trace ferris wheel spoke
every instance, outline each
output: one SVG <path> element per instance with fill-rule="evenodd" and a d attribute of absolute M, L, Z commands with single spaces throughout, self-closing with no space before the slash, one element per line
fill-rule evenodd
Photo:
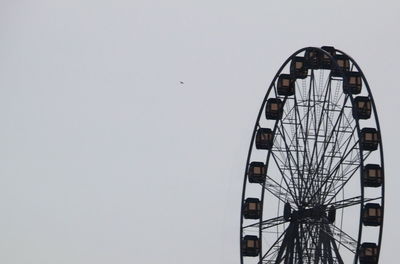
<path fill-rule="evenodd" d="M 314 264 L 318 264 L 320 259 L 322 258 L 322 254 L 321 247 L 322 249 L 321 243 L 322 245 L 321 241 L 322 241 L 320 232 L 319 231 L 318 243 L 316 245 L 315 249 L 315 253 Z"/>
<path fill-rule="evenodd" d="M 363 200 L 361 196 L 357 196 L 355 197 L 347 198 L 343 200 L 339 201 L 332 202 L 326 203 L 326 206 L 333 206 L 337 209 L 340 209 L 353 206 L 356 205 L 358 205 L 364 202 L 364 203 L 374 201 L 382 198 L 380 197 L 370 198 L 364 199 Z"/>
<path fill-rule="evenodd" d="M 338 242 L 340 244 L 354 254 L 356 254 L 357 248 L 357 240 L 352 237 L 348 234 L 338 227 L 332 224 L 326 224 L 322 230 L 325 234 L 331 238 L 332 243 Z"/>
<path fill-rule="evenodd" d="M 315 181 L 315 178 L 317 174 L 318 176 L 320 169 L 320 167 L 324 168 L 325 160 L 328 156 L 332 162 L 335 157 L 336 159 L 336 154 L 332 152 L 332 155 L 327 155 L 326 152 L 330 143 L 330 142 L 333 137 L 333 133 L 335 132 L 335 128 L 339 122 L 336 122 L 336 123 L 329 138 L 328 142 L 325 143 L 325 145 L 321 158 L 319 159 L 318 164 L 315 170 L 313 177 L 313 181 Z M 327 173 L 322 172 L 322 175 L 329 175 L 329 171 L 325 172 Z M 336 135 L 341 131 L 338 131 L 340 130 L 336 131 Z M 318 189 L 319 189 L 323 186 L 321 185 L 320 185 Z M 348 137 L 351 138 L 351 137 L 352 136 Z M 331 166 L 332 165 L 328 166 L 331 167 Z M 350 139 L 349 142 L 350 144 Z M 353 131 L 352 133 L 354 133 Z M 320 174 L 319 176 L 321 176 Z"/>
<path fill-rule="evenodd" d="M 309 135 L 307 131 L 308 121 L 310 109 L 309 100 L 307 106 L 307 114 L 302 117 L 300 113 L 299 105 L 295 96 L 295 118 L 296 140 L 296 155 L 298 167 L 297 173 L 300 178 L 298 186 L 300 186 L 299 193 L 299 199 L 302 200 L 303 198 L 303 194 L 305 186 L 307 186 L 307 179 L 303 176 L 305 176 L 305 166 L 310 163 L 310 149 L 308 137 Z M 306 129 L 302 126 L 305 121 Z M 298 143 L 302 142 L 303 147 Z M 310 77 L 313 78 L 313 72 Z"/>
<path fill-rule="evenodd" d="M 313 141 L 314 141 L 313 149 L 310 155 L 312 157 L 311 158 L 308 164 L 309 168 L 311 167 L 313 160 L 313 159 L 317 154 L 317 145 L 318 138 L 322 124 L 323 124 L 323 118 L 327 101 L 328 101 L 328 97 L 330 93 L 331 81 L 330 77 L 326 84 L 326 88 L 323 89 L 324 93 L 324 98 L 322 101 L 322 107 L 321 112 L 318 116 L 316 110 L 316 103 L 314 98 L 313 117 L 312 115 L 314 122 L 314 137 Z M 307 124 L 307 131 L 310 131 L 310 129 Z M 312 124 L 307 119 L 307 123 Z M 319 119 L 318 124 L 316 124 L 316 123 Z M 311 93 L 310 91 L 310 95 L 311 97 Z M 315 97 L 315 93 L 314 91 L 314 95 Z M 311 103 L 311 99 L 310 97 L 310 101 Z"/>
<path fill-rule="evenodd" d="M 317 114 L 317 105 L 318 105 L 315 98 L 315 84 L 313 87 L 313 102 L 314 102 L 312 117 L 310 124 L 312 124 L 308 130 L 311 131 L 311 127 L 315 128 L 314 129 L 314 133 L 313 144 L 310 162 L 308 165 L 308 176 L 310 175 L 313 168 L 312 162 L 315 154 L 316 159 L 318 159 L 318 154 L 317 147 L 319 143 L 318 141 L 319 133 L 322 121 L 323 121 L 323 116 L 325 108 L 325 102 L 328 101 L 329 103 L 329 97 L 327 101 L 326 99 L 326 95 L 325 94 L 325 99 L 323 101 L 321 113 L 320 112 L 321 117 L 319 122 L 318 123 L 318 118 L 319 114 Z M 327 84 L 326 94 L 330 94 L 330 79 L 329 77 L 329 81 Z M 314 185 L 315 181 L 312 181 L 308 184 L 313 185 Z"/>
<path fill-rule="evenodd" d="M 292 150 L 290 149 L 293 144 L 293 138 L 289 144 L 288 143 L 286 139 L 286 133 L 287 133 L 282 123 L 281 124 L 281 128 L 278 127 L 279 132 L 282 137 L 284 144 L 284 145 L 286 152 L 287 158 L 286 156 L 287 163 L 289 170 L 291 183 L 293 184 L 294 193 L 297 198 L 299 194 L 296 194 L 297 186 L 295 176 L 295 173 L 299 179 L 299 167 L 294 157 L 293 158 Z M 293 169 L 292 167 L 292 162 L 294 167 Z"/>
<path fill-rule="evenodd" d="M 355 149 L 357 147 L 358 143 L 357 141 L 352 147 L 341 159 L 337 164 L 333 170 L 325 179 L 317 190 L 312 194 L 309 202 L 313 201 L 313 200 L 316 196 L 321 194 L 321 191 L 325 184 L 330 180 L 332 176 L 335 172 L 335 171 L 339 169 L 341 164 L 347 157 L 351 152 L 351 150 Z"/>
<path fill-rule="evenodd" d="M 318 234 L 318 239 L 316 243 L 313 239 L 312 241 L 315 248 L 314 259 L 313 263 L 316 264 L 320 263 L 327 264 L 331 264 L 335 263 L 344 264 L 335 241 L 330 234 L 331 232 L 329 226 L 326 224 L 322 224 L 318 230 L 318 232 L 308 230 L 312 237 L 313 235 Z"/>
<path fill-rule="evenodd" d="M 310 164 L 312 163 L 312 155 L 310 152 L 310 141 L 309 143 L 310 127 L 311 123 L 312 123 L 310 119 L 311 118 L 312 114 L 312 109 L 315 108 L 315 104 L 311 106 L 311 95 L 315 88 L 315 83 L 314 72 L 312 69 L 311 73 L 308 96 L 306 113 L 304 117 L 305 119 L 305 130 L 302 136 L 304 140 L 304 147 L 303 166 L 302 171 L 303 175 L 305 174 L 306 158 L 307 156 L 307 163 L 308 167 L 306 168 L 310 168 Z M 307 171 L 306 176 L 307 174 L 307 177 L 305 181 L 305 186 L 309 186 L 309 171 Z M 304 189 L 301 190 L 301 196 L 303 200 L 305 196 Z M 311 161 L 310 159 L 311 156 Z M 310 115 L 311 112 L 311 116 Z"/>
<path fill-rule="evenodd" d="M 326 185 L 325 187 L 325 191 L 329 192 L 338 182 L 346 180 L 345 176 L 350 169 L 355 166 L 358 168 L 360 163 L 359 160 L 358 153 L 357 151 L 355 157 L 352 161 L 348 160 L 340 161 L 341 166 L 342 170 L 340 175 L 338 177 L 338 174 L 339 170 L 336 170 L 330 185 Z M 339 143 L 334 145 L 330 159 L 328 168 L 326 172 L 326 175 L 330 175 L 331 173 L 332 166 L 334 162 L 334 160 L 340 158 L 342 153 L 342 150 L 345 154 L 350 144 L 354 138 L 354 133 L 356 128 L 354 128 L 350 135 L 347 139 L 345 139 L 343 144 L 339 146 Z M 353 149 L 352 150 L 358 151 L 357 150 L 359 149 L 355 148 Z M 343 151 L 343 147 L 345 147 L 344 151 Z M 335 163 L 334 167 L 337 165 Z"/>
<path fill-rule="evenodd" d="M 321 259 L 323 264 L 333 264 L 333 259 L 332 252 L 331 241 L 327 235 L 323 233 L 323 230 L 321 233 L 321 244 L 323 248 L 322 253 Z"/>
<path fill-rule="evenodd" d="M 290 161 L 292 161 L 297 169 L 298 169 L 298 166 L 296 160 L 293 156 L 292 152 L 293 150 L 292 148 L 296 146 L 294 144 L 295 138 L 290 139 L 289 143 L 288 144 L 287 136 L 289 136 L 289 135 L 282 122 L 281 123 L 281 127 L 278 127 L 278 135 L 280 135 L 283 141 L 284 145 L 284 147 L 280 147 L 279 149 L 282 155 L 285 153 L 286 153 L 286 157 L 289 164 L 290 166 Z M 293 170 L 290 171 L 293 172 Z"/>
<path fill-rule="evenodd" d="M 318 133 L 318 136 L 322 125 L 324 125 L 323 129 L 324 127 L 325 134 L 321 135 L 325 138 L 328 138 L 328 140 L 323 142 L 324 143 L 324 147 L 323 151 L 326 152 L 327 148 L 329 145 L 330 141 L 334 138 L 333 136 L 336 131 L 336 134 L 341 131 L 339 130 L 341 129 L 336 130 L 336 128 L 340 123 L 344 115 L 345 110 L 347 101 L 348 100 L 348 96 L 346 96 L 344 100 L 343 106 L 339 109 L 329 109 L 329 105 L 328 106 L 324 105 L 321 111 L 320 121 Z M 339 112 L 335 122 L 332 122 L 332 120 L 329 116 L 329 115 L 330 114 L 325 114 L 326 117 L 324 119 L 324 112 L 328 112 L 329 113 L 329 111 L 333 112 L 331 111 Z M 326 96 L 325 100 L 329 103 L 330 97 L 330 93 L 325 95 Z M 328 128 L 329 124 L 330 126 L 331 124 L 332 128 L 329 135 L 328 134 L 329 129 Z M 318 147 L 316 145 L 315 147 L 315 151 L 313 152 L 317 152 Z"/>
<path fill-rule="evenodd" d="M 332 263 L 333 264 L 333 263 L 344 264 L 344 262 L 341 256 L 337 245 L 335 239 L 331 238 L 330 241 L 332 245 L 333 252 L 335 253 L 336 258 L 335 260 L 332 255 L 332 258 L 330 260 Z M 336 262 L 333 261 L 336 260 Z"/>
<path fill-rule="evenodd" d="M 321 113 L 319 116 L 319 120 L 316 131 L 314 136 L 315 136 L 313 148 L 310 161 L 308 164 L 308 168 L 311 169 L 314 167 L 313 164 L 314 157 L 317 160 L 319 156 L 318 151 L 318 139 L 323 122 L 324 118 L 324 113 L 326 110 L 326 101 L 328 101 L 328 96 L 330 93 L 331 79 L 329 78 L 330 81 L 327 84 L 327 89 L 325 89 L 325 93 L 324 98 L 322 105 Z M 304 197 L 307 197 L 312 188 L 315 188 L 314 184 L 315 180 L 315 176 L 319 170 L 320 162 L 319 162 L 316 167 L 313 171 L 308 172 L 307 181 L 307 187 L 304 192 Z M 339 120 L 342 114 L 344 109 L 343 107 L 338 118 Z M 335 125 L 332 131 L 334 131 L 336 124 Z M 331 134 L 329 140 L 332 136 L 332 132 Z M 326 147 L 325 148 L 324 152 L 325 150 L 326 152 Z M 327 146 L 328 144 L 325 145 Z"/>
<path fill-rule="evenodd" d="M 337 177 L 336 177 L 343 166 L 347 166 L 344 168 L 355 167 L 360 166 L 361 162 L 359 161 L 358 142 L 357 140 L 351 148 L 350 147 L 351 139 L 350 137 L 346 144 L 345 150 L 344 150 L 342 155 L 343 155 L 337 163 L 336 163 L 331 172 L 331 164 L 327 173 L 327 177 L 325 179 L 322 183 L 321 188 L 325 185 L 324 193 L 322 194 L 326 197 L 329 193 L 326 187 L 329 182 L 332 183 L 328 186 L 332 186 L 335 183 L 343 180 L 347 183 L 345 178 L 344 178 L 346 175 L 346 171 L 341 171 L 344 172 Z M 355 156 L 350 155 L 355 151 Z M 354 174 L 357 170 L 353 170 Z M 350 158 L 347 160 L 348 156 Z M 352 174 L 350 174 L 351 178 Z"/>
<path fill-rule="evenodd" d="M 348 161 L 348 165 L 343 168 L 343 163 L 341 164 L 342 168 L 341 170 L 339 169 L 336 170 L 333 175 L 331 184 L 327 188 L 327 184 L 325 189 L 324 200 L 325 200 L 330 196 L 331 196 L 330 201 L 334 199 L 337 195 L 346 185 L 352 178 L 359 169 L 361 167 L 361 163 L 357 163 L 359 159 L 355 159 Z"/>
<path fill-rule="evenodd" d="M 317 194 L 320 194 L 322 187 L 329 181 L 332 176 L 333 173 L 340 168 L 340 166 L 342 163 L 348 156 L 353 150 L 357 149 L 358 141 L 349 149 L 348 149 L 350 145 L 352 136 L 350 136 L 348 141 L 345 141 L 344 145 L 346 145 L 345 149 L 342 155 L 344 156 L 337 157 L 341 159 L 336 163 L 332 172 L 329 171 L 325 174 L 327 175 L 325 179 L 321 181 L 321 182 L 314 192 L 313 196 L 311 196 L 310 203 Z M 326 150 L 326 146 L 322 157 L 318 163 L 317 169 L 315 171 L 313 177 L 313 181 L 315 181 L 315 177 L 319 174 L 317 173 L 324 157 Z M 311 189 L 312 188 L 308 188 L 307 196 L 309 194 Z M 355 129 L 353 129 L 352 134 L 354 133 Z M 334 155 L 329 158 L 334 158 Z M 337 123 L 337 121 L 335 125 L 336 127 Z M 334 130 L 332 130 L 333 134 Z"/>
<path fill-rule="evenodd" d="M 302 125 L 302 121 L 299 112 L 296 96 L 293 100 L 293 106 L 289 108 L 288 113 L 285 115 L 287 120 L 283 119 L 279 128 L 278 126 L 278 134 L 281 135 L 283 146 L 279 146 L 279 141 L 276 141 L 277 145 L 275 146 L 280 153 L 283 159 L 287 161 L 282 163 L 286 169 L 286 162 L 289 167 L 291 176 L 291 181 L 296 190 L 301 190 L 304 183 L 304 179 L 302 173 L 299 162 L 301 161 L 300 153 L 303 152 L 302 156 L 307 154 L 303 151 L 299 149 L 299 133 L 304 134 L 304 130 Z M 290 127 L 293 135 L 291 137 L 286 128 L 286 126 Z M 300 194 L 297 194 L 297 196 L 300 201 Z M 296 154 L 292 155 L 294 151 Z M 304 139 L 304 135 L 302 138 Z"/>
<path fill-rule="evenodd" d="M 265 189 L 273 195 L 284 203 L 287 202 L 294 203 L 295 201 L 291 195 L 289 191 L 280 184 L 267 175 L 266 176 L 266 180 L 264 186 Z"/>
<path fill-rule="evenodd" d="M 324 189 L 325 199 L 335 185 L 341 182 L 346 183 L 352 176 L 356 172 L 360 165 L 358 153 L 358 148 L 354 148 L 349 151 L 356 151 L 355 157 L 350 156 L 350 160 L 341 160 L 340 158 L 343 147 L 345 147 L 343 152 L 345 156 L 348 156 L 347 153 L 349 147 L 352 141 L 356 128 L 354 128 L 349 137 L 345 140 L 343 144 L 336 149 L 334 148 L 333 152 L 330 158 L 329 166 L 326 173 L 327 179 L 331 176 L 331 172 L 333 161 L 338 158 L 340 159 L 339 162 L 334 165 L 334 168 L 338 168 L 333 171 L 333 177 L 327 181 L 331 183 L 325 185 Z M 348 175 L 350 170 L 350 176 L 346 179 L 347 173 Z M 340 172 L 340 168 L 342 169 Z"/>
<path fill-rule="evenodd" d="M 271 151 L 273 159 L 278 168 L 278 169 L 287 188 L 282 188 L 288 191 L 292 198 L 295 203 L 298 204 L 298 200 L 296 194 L 292 192 L 292 188 L 294 190 L 293 186 L 291 186 L 288 182 L 292 180 L 286 174 L 283 170 L 285 169 L 285 164 L 281 164 L 279 163 L 280 159 L 272 152 Z M 277 185 L 281 186 L 280 184 Z M 275 180 L 274 182 L 276 183 Z"/>
<path fill-rule="evenodd" d="M 342 184 L 336 187 L 332 190 L 332 193 L 334 193 L 331 197 L 329 201 L 330 203 L 346 185 L 352 178 L 361 166 L 361 164 L 360 162 L 357 166 L 350 170 L 350 173 L 343 173 L 343 175 Z M 365 159 L 370 155 L 370 152 L 364 156 L 364 160 Z M 340 171 L 338 170 L 334 173 L 338 173 Z M 326 195 L 325 200 L 327 197 Z"/>
<path fill-rule="evenodd" d="M 265 230 L 278 225 L 284 224 L 287 221 L 285 221 L 283 216 L 278 216 L 280 217 L 277 217 L 262 221 L 261 223 L 259 222 L 245 226 L 242 227 L 244 228 L 260 228 L 263 230 Z"/>
<path fill-rule="evenodd" d="M 309 175 L 313 175 L 313 173 L 318 173 L 319 167 L 314 168 L 313 160 L 319 160 L 320 154 L 321 154 L 318 146 L 322 143 L 326 142 L 320 142 L 319 140 L 321 127 L 323 127 L 323 131 L 325 131 L 324 138 L 326 138 L 328 127 L 329 107 L 331 92 L 331 80 L 330 77 L 328 82 L 325 97 L 323 101 L 322 107 L 318 124 L 317 126 L 317 119 L 318 119 L 316 107 L 314 107 L 314 114 L 313 118 L 314 122 L 314 133 L 315 135 L 313 149 L 311 156 L 311 160 L 308 166 L 309 170 Z M 319 184 L 319 181 L 312 180 L 310 183 L 312 189 L 318 188 Z M 324 167 L 324 163 L 322 163 L 322 168 Z"/>
<path fill-rule="evenodd" d="M 341 120 L 347 120 L 347 124 L 339 125 L 339 127 L 335 136 L 336 140 L 332 148 L 330 155 L 325 155 L 323 156 L 324 160 L 327 156 L 330 158 L 327 173 L 329 176 L 334 160 L 341 156 L 341 153 L 344 146 L 346 148 L 344 152 L 345 152 L 349 145 L 355 134 L 356 126 L 352 127 L 352 121 L 349 121 L 348 117 L 344 114 L 344 119 Z M 344 139 L 344 137 L 345 133 L 346 134 L 350 135 L 348 137 Z M 340 135 L 339 137 L 339 133 L 340 131 Z M 343 142 L 342 144 L 340 143 Z"/>
<path fill-rule="evenodd" d="M 314 104 L 312 110 L 312 115 L 311 117 L 313 122 L 310 122 L 310 127 L 307 128 L 308 131 L 311 131 L 311 125 L 314 129 L 314 140 L 313 150 L 311 154 L 311 160 L 309 165 L 313 163 L 312 162 L 315 153 L 317 158 L 318 156 L 317 148 L 318 142 L 318 138 L 321 126 L 322 123 L 323 125 L 323 116 L 325 111 L 326 111 L 325 107 L 327 101 L 329 104 L 329 96 L 327 99 L 327 95 L 330 95 L 331 79 L 330 81 L 330 77 L 326 89 L 324 89 L 325 93 L 324 98 L 322 105 L 321 113 L 317 115 L 317 105 L 320 105 L 319 104 L 315 97 L 315 85 L 314 83 L 312 92 L 313 90 L 312 96 L 313 94 L 313 100 Z M 318 116 L 320 116 L 319 120 Z"/>
<path fill-rule="evenodd" d="M 305 132 L 303 126 L 303 121 L 300 115 L 299 106 L 298 106 L 296 94 L 294 96 L 295 122 L 295 126 L 296 142 L 296 157 L 298 166 L 298 170 L 297 172 L 299 177 L 301 177 L 301 181 L 299 181 L 298 185 L 300 186 L 299 195 L 299 200 L 303 199 L 302 198 L 302 191 L 306 185 L 306 183 L 304 177 L 304 166 L 307 160 L 307 164 L 309 161 L 307 146 L 308 143 L 305 136 Z M 300 150 L 300 142 L 301 140 L 304 146 L 305 146 L 303 150 Z M 302 164 L 302 168 L 301 169 L 299 168 L 301 164 Z M 299 134 L 301 134 L 301 136 L 299 139 Z M 302 163 L 301 162 L 302 159 Z"/>
<path fill-rule="evenodd" d="M 322 245 L 323 243 L 323 239 L 321 236 L 321 230 L 320 232 L 321 227 L 322 226 L 318 225 L 307 223 L 306 225 L 305 223 L 306 230 L 303 236 L 304 238 L 304 250 L 308 259 L 309 260 L 305 263 L 313 263 L 315 264 L 320 263 L 319 260 L 323 260 L 323 256 L 321 250 L 323 249 Z"/>
<path fill-rule="evenodd" d="M 288 228 L 286 228 L 272 244 L 271 246 L 262 257 L 259 263 L 257 264 L 266 263 L 272 263 L 272 262 L 276 257 L 278 253 L 280 248 L 280 244 L 283 240 L 285 236 L 288 231 Z"/>
<path fill-rule="evenodd" d="M 295 233 L 296 229 L 294 224 L 290 223 L 287 229 L 287 231 L 280 246 L 277 257 L 276 256 L 275 264 L 278 264 L 282 262 L 285 258 L 288 259 L 289 255 L 293 254 L 293 248 Z"/>
<path fill-rule="evenodd" d="M 292 194 L 293 200 L 297 200 L 296 197 L 296 184 L 294 179 L 294 175 L 291 163 L 297 164 L 296 163 L 291 152 L 290 148 L 293 144 L 293 139 L 290 140 L 289 144 L 286 138 L 288 135 L 289 139 L 291 138 L 285 129 L 282 119 L 279 119 L 280 126 L 277 126 L 278 131 L 277 135 L 280 135 L 280 139 L 282 139 L 284 145 L 283 147 L 280 145 L 278 140 L 274 140 L 274 144 L 275 152 L 279 152 L 281 156 L 285 152 L 284 160 L 286 157 L 286 162 L 282 162 L 283 169 L 282 171 L 280 167 L 280 171 L 284 179 L 285 183 Z M 283 170 L 287 170 L 289 171 L 290 175 L 286 180 L 285 173 L 283 173 Z M 277 89 L 274 83 L 273 88 L 275 92 L 275 96 L 278 96 Z M 289 98 L 285 97 L 283 103 L 285 106 Z M 287 181 L 288 179 L 293 185 L 292 192 L 290 186 Z M 287 117 L 293 109 L 292 107 L 288 112 L 283 119 Z M 272 152 L 275 162 L 277 162 L 276 157 L 273 150 Z M 296 165 L 297 169 L 299 167 Z"/>

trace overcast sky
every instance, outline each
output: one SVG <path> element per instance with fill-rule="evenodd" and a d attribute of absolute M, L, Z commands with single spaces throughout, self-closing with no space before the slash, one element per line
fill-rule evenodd
<path fill-rule="evenodd" d="M 0 0 L 0 262 L 7 264 L 118 264 L 133 263 L 152 264 L 165 263 L 218 264 L 239 263 L 239 222 L 241 188 L 247 150 L 256 115 L 269 83 L 284 60 L 295 51 L 306 46 L 332 45 L 348 53 L 360 64 L 370 84 L 378 109 L 385 151 L 387 203 L 381 263 L 395 263 L 400 248 L 399 205 L 400 175 L 398 171 L 400 89 L 399 85 L 400 5 L 397 1 L 305 1 L 168 0 L 95 1 L 69 0 Z"/>

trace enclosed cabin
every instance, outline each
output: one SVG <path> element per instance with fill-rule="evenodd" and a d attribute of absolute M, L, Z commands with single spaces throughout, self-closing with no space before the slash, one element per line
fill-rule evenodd
<path fill-rule="evenodd" d="M 250 183 L 263 183 L 265 182 L 266 174 L 266 168 L 263 162 L 251 162 L 248 169 L 248 178 Z"/>
<path fill-rule="evenodd" d="M 374 128 L 364 128 L 361 130 L 361 134 L 360 141 L 362 150 L 372 151 L 377 150 L 378 146 L 380 142 L 380 136 L 378 131 Z"/>
<path fill-rule="evenodd" d="M 294 95 L 295 91 L 295 79 L 292 78 L 290 74 L 281 74 L 278 79 L 277 86 L 277 91 L 278 95 L 287 96 L 289 96 Z"/>
<path fill-rule="evenodd" d="M 382 185 L 384 180 L 384 174 L 382 169 L 380 165 L 376 164 L 368 164 L 364 167 L 363 172 L 363 183 L 365 187 L 378 187 Z"/>
<path fill-rule="evenodd" d="M 243 206 L 243 217 L 246 219 L 259 219 L 261 216 L 261 203 L 259 199 L 255 198 L 247 198 L 244 203 Z"/>
<path fill-rule="evenodd" d="M 359 250 L 359 258 L 360 264 L 377 264 L 378 262 L 378 246 L 374 243 L 362 243 Z"/>
<path fill-rule="evenodd" d="M 360 72 L 346 72 L 343 79 L 343 92 L 346 94 L 358 94 L 361 92 L 362 86 L 362 76 Z"/>
<path fill-rule="evenodd" d="M 366 203 L 363 209 L 362 220 L 364 225 L 367 226 L 379 226 L 382 224 L 383 220 L 383 214 L 381 205 L 377 203 Z"/>
<path fill-rule="evenodd" d="M 320 67 L 320 57 L 323 55 L 318 50 L 314 49 L 306 49 L 304 57 L 305 57 L 306 67 L 309 69 L 319 69 Z"/>
<path fill-rule="evenodd" d="M 323 69 L 328 69 L 328 70 L 332 68 L 332 64 L 331 57 L 335 57 L 336 55 L 336 51 L 334 47 L 330 46 L 324 46 L 320 48 L 330 54 L 330 56 L 325 53 L 322 53 L 320 57 L 320 68 Z"/>
<path fill-rule="evenodd" d="M 278 98 L 270 98 L 267 100 L 266 109 L 266 118 L 269 119 L 275 120 L 279 120 L 282 118 L 283 110 L 283 102 Z"/>
<path fill-rule="evenodd" d="M 352 112 L 353 118 L 358 119 L 369 119 L 371 115 L 371 101 L 369 98 L 369 97 L 362 96 L 358 96 L 354 98 L 354 102 L 352 108 Z"/>
<path fill-rule="evenodd" d="M 244 236 L 241 242 L 241 248 L 243 256 L 252 256 L 254 257 L 259 255 L 260 249 L 260 244 L 259 240 L 257 236 L 247 235 L 245 236 Z"/>
<path fill-rule="evenodd" d="M 345 73 L 349 71 L 350 67 L 350 61 L 347 55 L 335 55 L 334 58 L 336 61 L 339 68 L 336 68 L 333 64 L 332 67 L 331 75 L 335 77 L 342 77 Z"/>
<path fill-rule="evenodd" d="M 306 66 L 305 59 L 304 57 L 297 56 L 292 59 L 290 66 L 290 74 L 293 79 L 304 79 L 306 78 L 308 74 L 308 70 Z"/>
<path fill-rule="evenodd" d="M 268 128 L 260 128 L 257 130 L 256 137 L 256 148 L 259 149 L 271 149 L 273 145 L 274 134 L 272 130 Z"/>

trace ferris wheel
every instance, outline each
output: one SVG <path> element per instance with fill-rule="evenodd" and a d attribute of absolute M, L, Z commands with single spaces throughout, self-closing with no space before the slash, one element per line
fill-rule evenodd
<path fill-rule="evenodd" d="M 242 264 L 262 263 L 309 264 L 357 263 L 364 264 L 378 263 L 382 237 L 384 202 L 384 165 L 381 133 L 375 104 L 367 80 L 358 64 L 347 54 L 333 47 L 325 46 L 320 48 L 310 47 L 300 49 L 288 58 L 279 69 L 271 83 L 261 105 L 252 135 L 246 164 L 241 205 L 240 238 L 240 255 Z"/>

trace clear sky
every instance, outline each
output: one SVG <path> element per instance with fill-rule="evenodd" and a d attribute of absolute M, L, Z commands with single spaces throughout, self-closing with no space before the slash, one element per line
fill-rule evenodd
<path fill-rule="evenodd" d="M 218 264 L 239 263 L 239 219 L 241 188 L 247 150 L 256 115 L 267 87 L 281 64 L 291 53 L 305 46 L 332 45 L 348 53 L 360 64 L 370 84 L 378 108 L 384 144 L 386 169 L 386 213 L 381 263 L 394 263 L 400 250 L 399 175 L 397 169 L 399 162 L 399 90 L 400 4 L 396 1 L 245 1 L 137 0 L 129 1 L 35 0 L 0 0 L 0 262 L 8 264 L 120 264 L 131 263 L 152 264 L 165 263 Z"/>

